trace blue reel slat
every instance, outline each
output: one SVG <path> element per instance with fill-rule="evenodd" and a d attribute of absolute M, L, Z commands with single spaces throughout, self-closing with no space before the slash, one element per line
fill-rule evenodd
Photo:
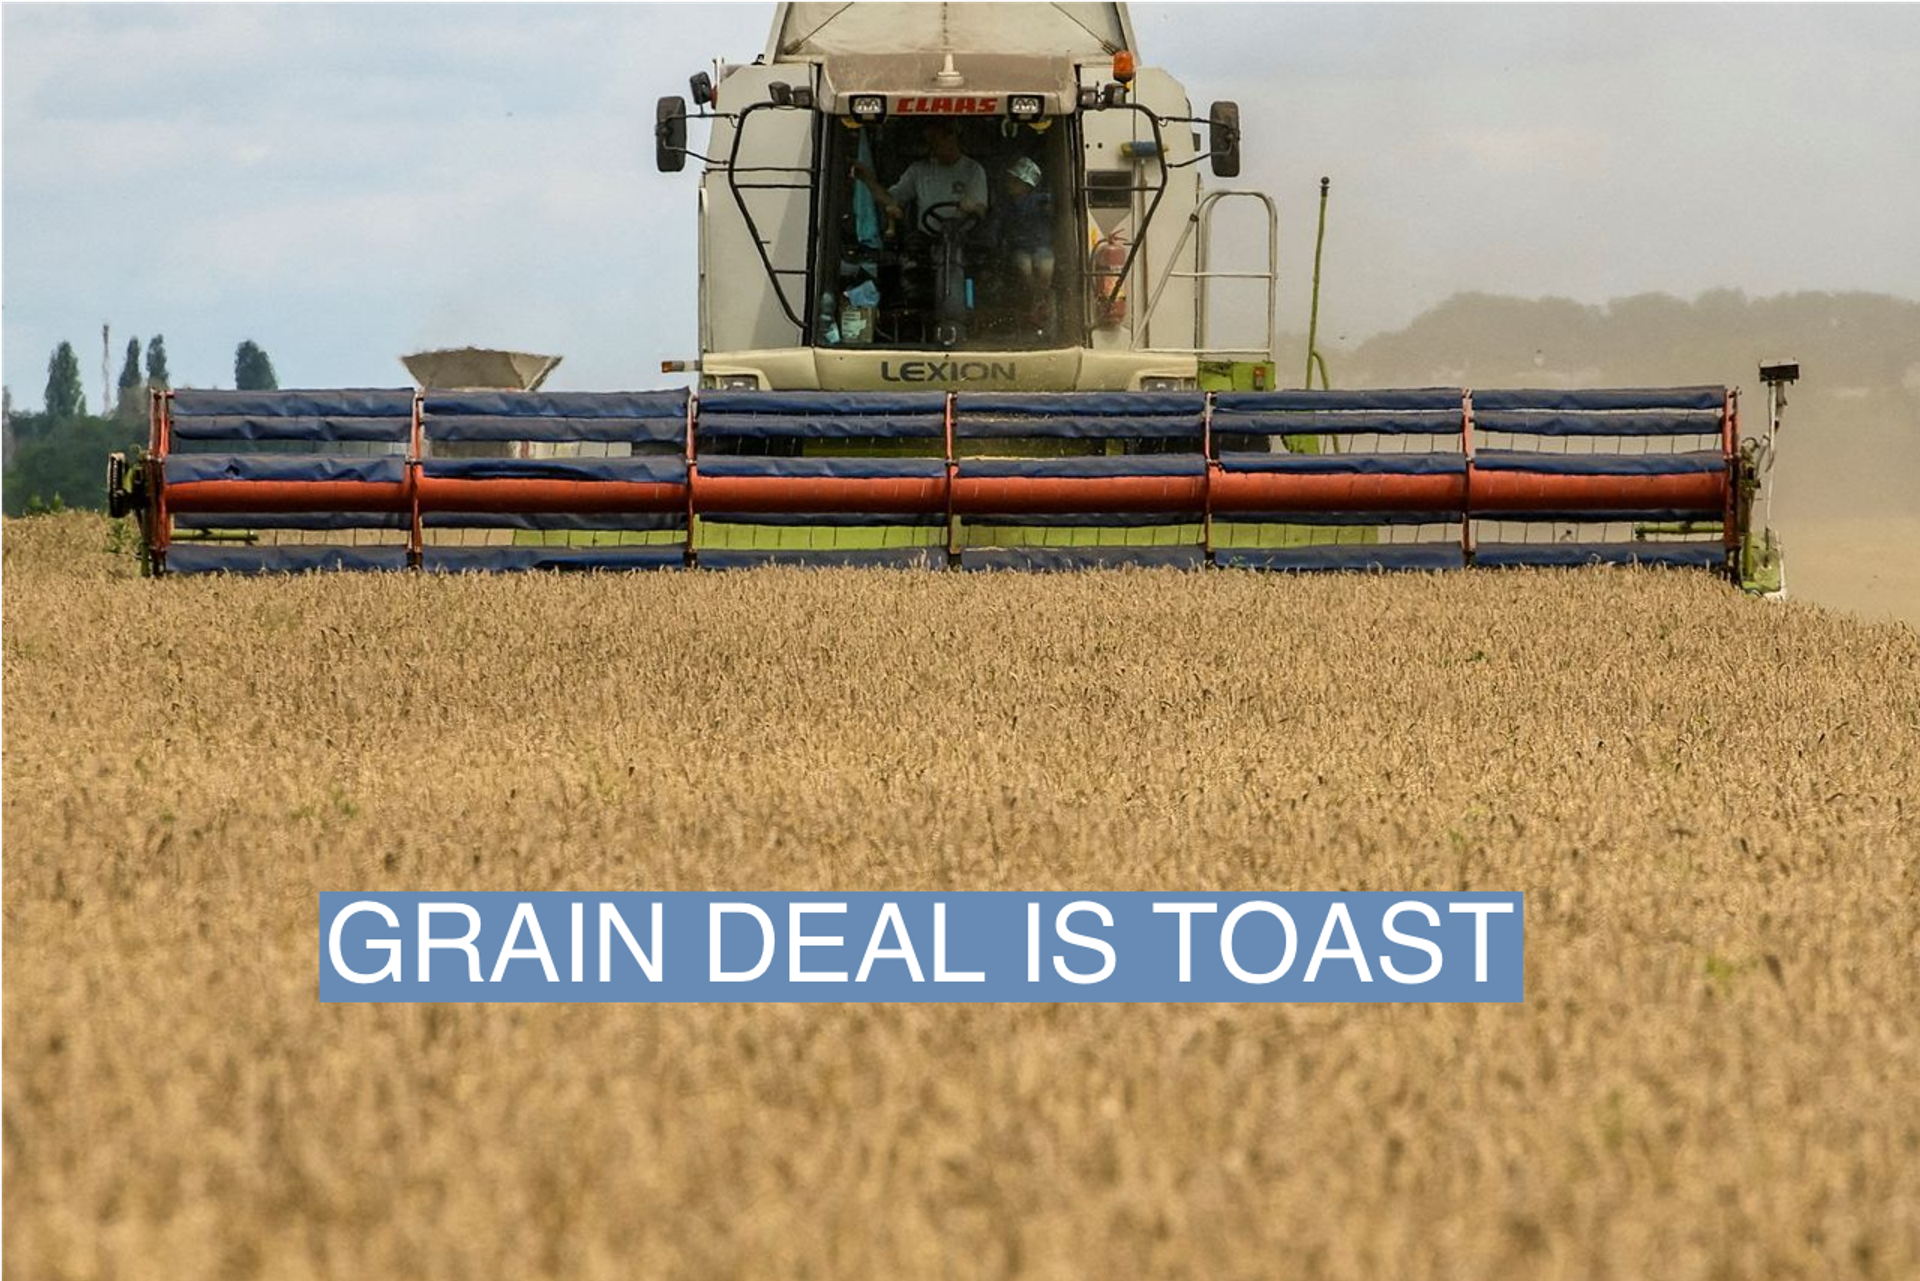
<path fill-rule="evenodd" d="M 1216 410 L 1212 426 L 1215 433 L 1279 435 L 1350 435 L 1355 434 L 1460 436 L 1463 418 L 1457 405 L 1448 410 L 1355 411 L 1351 412 L 1305 411 L 1278 411 L 1262 413 Z"/>
<path fill-rule="evenodd" d="M 944 420 L 946 398 L 943 392 L 839 392 L 795 391 L 785 392 L 705 390 L 699 394 L 700 414 L 761 415 L 780 417 L 898 417 L 929 416 Z"/>
<path fill-rule="evenodd" d="M 560 458 L 538 459 L 466 458 L 428 458 L 422 462 L 422 474 L 429 478 L 469 480 L 557 480 L 653 483 L 680 483 L 686 479 L 686 463 L 680 456 L 660 455 L 619 458 Z"/>
<path fill-rule="evenodd" d="M 1460 388 L 1427 388 L 1423 389 L 1317 391 L 1295 390 L 1219 392 L 1215 398 L 1216 422 L 1220 413 L 1269 413 L 1283 411 L 1335 412 L 1368 411 L 1451 411 L 1457 414 L 1462 408 L 1464 393 Z"/>
<path fill-rule="evenodd" d="M 1435 542 L 1403 544 L 1327 544 L 1268 549 L 1217 549 L 1214 562 L 1221 567 L 1277 571 L 1359 571 L 1440 570 L 1465 567 L 1464 553 L 1459 543 Z"/>
<path fill-rule="evenodd" d="M 1196 453 L 1191 455 L 1167 454 L 1105 455 L 1057 458 L 1011 459 L 961 459 L 959 465 L 960 478 L 986 478 L 1028 477 L 1041 478 L 1083 478 L 1199 476 L 1205 473 L 1205 460 Z"/>
<path fill-rule="evenodd" d="M 1720 472 L 1726 470 L 1726 461 L 1719 451 L 1704 451 L 1633 455 L 1561 454 L 1498 450 L 1481 450 L 1476 454 L 1475 465 L 1478 470 L 1560 475 L 1621 476 L 1675 475 Z"/>
<path fill-rule="evenodd" d="M 492 441 L 601 442 L 669 445 L 685 449 L 685 424 L 682 418 L 544 417 L 428 415 L 423 426 L 427 441 Z"/>
<path fill-rule="evenodd" d="M 403 547 L 285 546 L 261 547 L 248 545 L 175 543 L 167 550 L 166 561 L 169 572 L 183 574 L 223 573 L 252 574 L 339 571 L 395 571 L 407 569 L 407 550 Z"/>
<path fill-rule="evenodd" d="M 262 441 L 377 442 L 403 444 L 411 440 L 411 414 L 395 417 L 226 415 L 182 415 L 176 412 L 170 417 L 170 434 L 175 441 L 229 441 L 237 443 Z"/>
<path fill-rule="evenodd" d="M 1722 410 L 1728 393 L 1723 385 L 1668 388 L 1567 390 L 1559 389 L 1494 389 L 1473 392 L 1475 411 L 1523 411 Z"/>
<path fill-rule="evenodd" d="M 935 458 L 861 457 L 811 457 L 787 458 L 741 455 L 714 455 L 697 460 L 701 475 L 718 478 L 759 478 L 764 477 L 866 479 L 906 478 L 945 478 L 946 461 Z"/>
<path fill-rule="evenodd" d="M 1307 474 L 1427 475 L 1465 472 L 1465 458 L 1457 453 L 1329 454 L 1257 453 L 1222 452 L 1219 459 L 1223 470 L 1231 472 L 1283 472 Z"/>
<path fill-rule="evenodd" d="M 679 547 L 541 547 L 519 546 L 468 548 L 427 547 L 422 551 L 422 568 L 431 572 L 512 572 L 536 570 L 625 572 L 634 570 L 677 569 L 684 565 L 684 553 Z"/>
<path fill-rule="evenodd" d="M 1203 416 L 1197 413 L 1185 416 L 1094 417 L 1080 416 L 1020 417 L 986 417 L 970 413 L 955 416 L 955 436 L 964 439 L 1093 439 L 1190 438 L 1197 452 L 1204 428 Z"/>
<path fill-rule="evenodd" d="M 400 456 L 367 457 L 291 454 L 256 455 L 236 454 L 170 454 L 164 462 L 164 477 L 167 485 L 218 480 L 263 481 L 353 481 L 398 484 L 405 479 L 406 461 Z"/>
<path fill-rule="evenodd" d="M 793 416 L 727 413 L 708 410 L 703 407 L 697 422 L 697 437 L 702 440 L 714 437 L 741 437 L 759 439 L 793 438 L 798 439 L 899 438 L 940 439 L 946 430 L 944 416 L 883 415 L 859 416 Z"/>
<path fill-rule="evenodd" d="M 587 393 L 500 391 L 476 391 L 466 392 L 432 391 L 425 393 L 423 409 L 427 416 L 476 416 L 480 417 L 666 419 L 684 422 L 689 394 L 680 389 L 655 391 Z"/>
<path fill-rule="evenodd" d="M 1093 393 L 962 393 L 955 398 L 955 435 L 961 438 L 980 439 L 1060 438 L 1065 439 L 1109 438 L 1124 439 L 1191 436 L 1198 442 L 1203 430 L 1206 397 L 1199 392 Z"/>
<path fill-rule="evenodd" d="M 941 438 L 945 430 L 946 396 L 942 393 L 747 392 L 709 391 L 701 393 L 698 406 L 697 437 L 741 437 L 757 439 Z"/>
<path fill-rule="evenodd" d="M 1719 435 L 1722 429 L 1721 413 L 1693 410 L 1588 413 L 1508 411 L 1481 411 L 1476 405 L 1475 422 L 1476 431 L 1540 436 L 1649 437 Z"/>
<path fill-rule="evenodd" d="M 754 550 L 736 549 L 701 551 L 696 562 L 701 569 L 722 570 L 750 569 L 768 566 L 794 566 L 818 568 L 846 567 L 928 569 L 945 565 L 947 557 L 943 548 L 896 548 L 847 550 L 778 549 Z"/>
<path fill-rule="evenodd" d="M 1023 393 L 977 392 L 956 395 L 956 416 L 1067 418 L 1098 417 L 1128 419 L 1160 417 L 1197 418 L 1205 411 L 1205 393 L 1196 392 L 1079 392 Z"/>
<path fill-rule="evenodd" d="M 1607 543 L 1482 544 L 1475 549 L 1475 565 L 1490 568 L 1531 567 L 1568 567 L 1586 565 L 1656 565 L 1693 568 L 1718 568 L 1725 565 L 1728 551 L 1719 541 L 1648 541 Z"/>
<path fill-rule="evenodd" d="M 409 389 L 355 389 L 321 390 L 288 389 L 269 391 L 182 390 L 173 392 L 170 413 L 175 417 L 287 417 L 411 418 L 415 393 Z"/>
<path fill-rule="evenodd" d="M 1160 568 L 1198 569 L 1205 565 L 1204 551 L 1196 546 L 1112 546 L 1106 547 L 1050 548 L 995 548 L 963 549 L 959 568 L 970 571 L 1072 571 L 1129 566 Z"/>

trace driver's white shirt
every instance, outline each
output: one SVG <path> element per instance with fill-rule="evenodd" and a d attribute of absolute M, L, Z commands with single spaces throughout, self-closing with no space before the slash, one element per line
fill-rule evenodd
<path fill-rule="evenodd" d="M 988 184 L 985 170 L 979 162 L 963 155 L 953 165 L 941 165 L 929 158 L 914 161 L 888 191 L 893 200 L 904 204 L 911 200 L 914 205 L 916 218 L 924 217 L 928 210 L 939 204 L 966 201 L 984 210 L 988 197 Z M 942 217 L 955 217 L 958 211 L 946 211 Z"/>

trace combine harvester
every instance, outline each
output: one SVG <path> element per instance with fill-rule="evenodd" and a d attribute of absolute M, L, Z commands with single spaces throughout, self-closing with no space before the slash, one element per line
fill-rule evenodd
<path fill-rule="evenodd" d="M 1719 386 L 1653 390 L 1278 390 L 1274 372 L 1277 211 L 1265 193 L 1202 185 L 1200 168 L 1230 179 L 1240 171 L 1239 111 L 1224 101 L 1198 116 L 1171 74 L 1137 64 L 1123 4 L 782 4 L 764 57 L 692 77 L 690 98 L 659 101 L 655 159 L 669 173 L 699 159 L 698 361 L 664 363 L 665 372 L 697 372 L 699 389 L 596 394 L 501 390 L 178 392 L 155 397 L 149 451 L 109 473 L 115 511 L 138 514 L 152 572 L 336 569 L 618 569 L 796 562 L 1035 568 L 1131 563 L 1297 570 L 1638 563 L 1700 567 L 1752 585 L 1773 566 L 1771 535 L 1749 538 L 1749 508 L 1769 440 L 1742 447 L 1735 392 Z M 1262 338 L 1242 348 L 1215 339 L 1232 289 L 1264 293 Z M 1226 264 L 1214 223 L 1225 208 L 1244 221 L 1251 260 Z M 703 150 L 690 144 L 689 120 L 711 125 Z"/>

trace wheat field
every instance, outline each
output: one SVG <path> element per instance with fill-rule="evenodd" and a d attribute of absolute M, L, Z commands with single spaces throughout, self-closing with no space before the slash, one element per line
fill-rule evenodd
<path fill-rule="evenodd" d="M 1703 576 L 1612 571 L 1307 578 L 1137 572 L 1026 576 L 781 571 L 685 576 L 135 581 L 101 519 L 71 514 L 4 527 L 4 1269 L 9 1277 L 1915 1277 L 1920 1262 L 1920 634 L 1808 607 L 1747 601 Z M 316 981 L 318 891 L 923 889 L 1525 890 L 1527 1000 L 1496 1006 L 320 1006 Z"/>

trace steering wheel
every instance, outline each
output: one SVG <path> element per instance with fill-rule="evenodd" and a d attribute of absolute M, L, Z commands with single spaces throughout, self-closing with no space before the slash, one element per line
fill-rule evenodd
<path fill-rule="evenodd" d="M 930 206 L 921 212 L 918 222 L 919 231 L 931 237 L 938 238 L 949 232 L 962 233 L 971 229 L 980 222 L 979 214 L 963 211 L 957 217 L 947 218 L 942 211 L 960 210 L 961 206 L 958 201 L 944 201 Z"/>

